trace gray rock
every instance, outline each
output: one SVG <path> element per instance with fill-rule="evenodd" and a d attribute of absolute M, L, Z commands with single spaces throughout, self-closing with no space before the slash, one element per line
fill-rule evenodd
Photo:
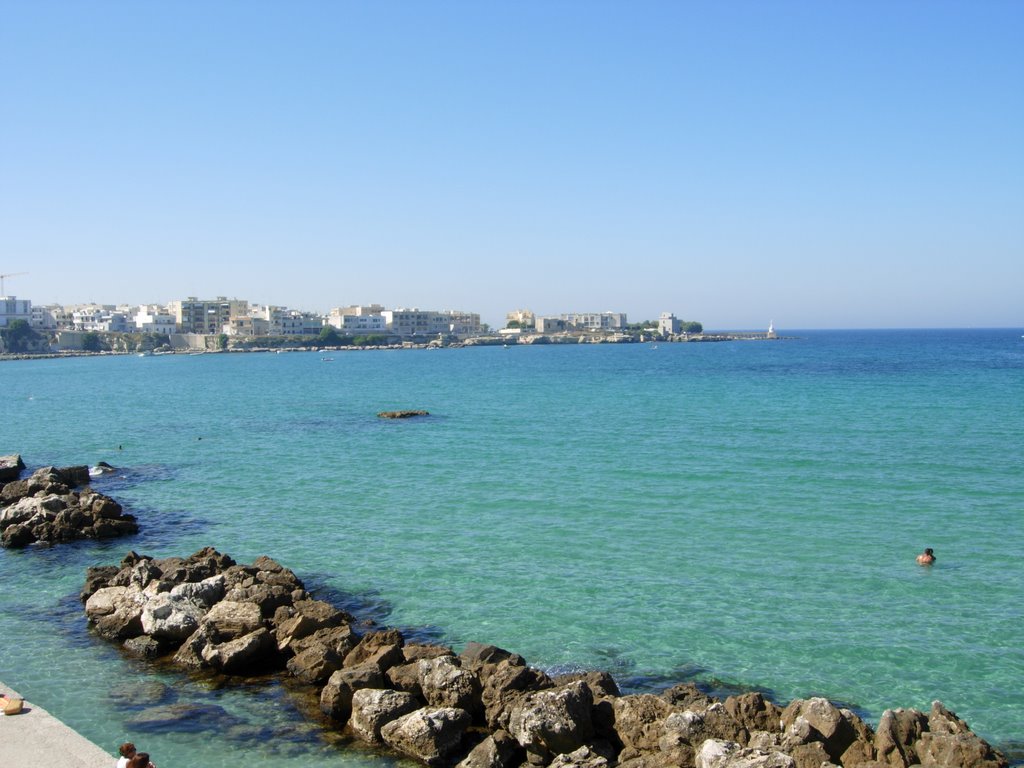
<path fill-rule="evenodd" d="M 418 662 L 418 682 L 423 695 L 429 705 L 435 707 L 454 708 L 466 711 L 473 717 L 481 716 L 483 712 L 481 697 L 482 688 L 478 676 L 472 672 L 461 668 L 457 658 L 452 656 L 439 656 L 431 659 L 423 659 Z"/>
<path fill-rule="evenodd" d="M 169 593 L 162 593 L 154 596 L 146 602 L 142 609 L 141 618 L 143 631 L 147 634 L 159 638 L 176 639 L 181 640 L 187 638 L 196 631 L 203 616 L 203 609 L 183 596 Z"/>
<path fill-rule="evenodd" d="M 471 716 L 462 709 L 450 707 L 422 708 L 389 722 L 381 727 L 381 738 L 388 745 L 400 752 L 430 765 L 436 765 L 459 747 L 464 733 L 471 723 Z"/>
<path fill-rule="evenodd" d="M 571 753 L 557 755 L 549 765 L 553 768 L 607 768 L 610 764 L 608 758 L 595 751 L 588 746 L 583 746 Z"/>
<path fill-rule="evenodd" d="M 548 762 L 553 755 L 572 752 L 585 744 L 594 734 L 591 712 L 594 697 L 588 686 L 582 682 L 575 682 L 563 688 L 528 693 L 514 705 L 510 714 L 508 731 L 529 753 Z"/>
<path fill-rule="evenodd" d="M 707 739 L 696 752 L 695 761 L 696 768 L 795 768 L 795 762 L 791 756 L 777 751 L 766 751 L 741 747 L 738 743 L 724 740 Z"/>
<path fill-rule="evenodd" d="M 352 710 L 349 722 L 352 732 L 360 739 L 371 744 L 381 744 L 381 728 L 388 723 L 419 708 L 421 704 L 410 694 L 388 690 L 368 689 L 359 689 L 353 693 L 351 705 Z"/>

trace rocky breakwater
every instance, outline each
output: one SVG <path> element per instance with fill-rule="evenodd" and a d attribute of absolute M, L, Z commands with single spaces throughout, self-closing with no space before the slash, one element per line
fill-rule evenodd
<path fill-rule="evenodd" d="M 469 642 L 460 654 L 445 646 L 408 643 L 397 629 L 356 628 L 352 616 L 310 596 L 294 573 L 266 556 L 244 566 L 211 548 L 185 558 L 154 559 L 131 553 L 119 565 L 89 569 L 82 595 L 87 616 L 98 633 L 139 655 L 168 658 L 184 668 L 231 674 L 283 670 L 309 685 L 329 723 L 362 741 L 435 766 L 467 768 L 517 768 L 521 766 L 579 766 L 587 768 L 818 768 L 904 768 L 919 764 L 927 768 L 1006 768 L 1007 761 L 938 701 L 928 713 L 907 709 L 887 710 L 874 730 L 854 713 L 820 698 L 793 701 L 783 709 L 756 691 L 717 701 L 691 684 L 680 684 L 660 694 L 622 695 L 609 673 L 593 672 L 553 677 L 528 665 L 520 656 L 492 646 Z"/>
<path fill-rule="evenodd" d="M 90 480 L 88 466 L 79 466 L 62 468 L 46 467 L 36 470 L 28 478 L 19 479 L 24 466 L 19 457 L 2 457 L 0 462 L 0 544 L 7 548 L 20 548 L 37 542 L 51 543 L 90 538 L 110 538 L 137 532 L 138 525 L 134 516 L 126 513 L 117 501 L 88 487 Z"/>

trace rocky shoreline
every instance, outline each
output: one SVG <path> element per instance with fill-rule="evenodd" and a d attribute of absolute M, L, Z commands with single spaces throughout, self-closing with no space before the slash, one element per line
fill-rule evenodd
<path fill-rule="evenodd" d="M 348 613 L 313 597 L 292 571 L 266 556 L 246 566 L 209 547 L 189 556 L 157 559 L 131 552 L 117 565 L 89 568 L 81 596 L 90 625 L 99 636 L 121 645 L 126 652 L 153 660 L 164 659 L 190 672 L 240 676 L 272 672 L 292 677 L 310 688 L 333 727 L 367 744 L 434 766 L 497 768 L 560 766 L 643 768 L 906 768 L 917 763 L 928 768 L 1005 768 L 1009 762 L 938 701 L 927 714 L 913 709 L 887 709 L 874 730 L 854 713 L 820 698 L 796 700 L 782 708 L 755 691 L 717 701 L 691 684 L 679 684 L 659 694 L 623 695 L 606 671 L 554 676 L 529 666 L 521 656 L 488 644 L 468 643 L 460 653 L 446 646 L 407 642 L 401 631 L 361 625 Z"/>

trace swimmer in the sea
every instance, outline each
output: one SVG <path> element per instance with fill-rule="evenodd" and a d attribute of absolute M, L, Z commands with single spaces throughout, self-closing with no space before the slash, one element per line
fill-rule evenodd
<path fill-rule="evenodd" d="M 936 560 L 936 556 L 935 556 L 932 548 L 926 548 L 925 551 L 917 556 L 916 562 L 921 565 L 932 565 Z"/>

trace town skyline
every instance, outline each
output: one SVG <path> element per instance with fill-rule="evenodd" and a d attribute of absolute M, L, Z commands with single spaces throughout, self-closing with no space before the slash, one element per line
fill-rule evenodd
<path fill-rule="evenodd" d="M 1024 100 L 1018 78 L 1024 67 L 1024 4 L 1007 2 L 863 3 L 640 3 L 366 4 L 311 1 L 297 6 L 257 5 L 240 15 L 232 5 L 142 5 L 113 0 L 97 8 L 41 0 L 5 6 L 0 59 L 6 82 L 0 217 L 0 273 L 11 274 L 4 291 L 40 303 L 159 303 L 173 297 L 225 295 L 319 311 L 350 303 L 385 300 L 395 307 L 466 307 L 496 326 L 510 309 L 526 306 L 539 314 L 615 310 L 646 320 L 668 309 L 716 328 L 787 328 L 1018 327 L 1024 323 L 1019 295 L 1024 281 Z"/>

